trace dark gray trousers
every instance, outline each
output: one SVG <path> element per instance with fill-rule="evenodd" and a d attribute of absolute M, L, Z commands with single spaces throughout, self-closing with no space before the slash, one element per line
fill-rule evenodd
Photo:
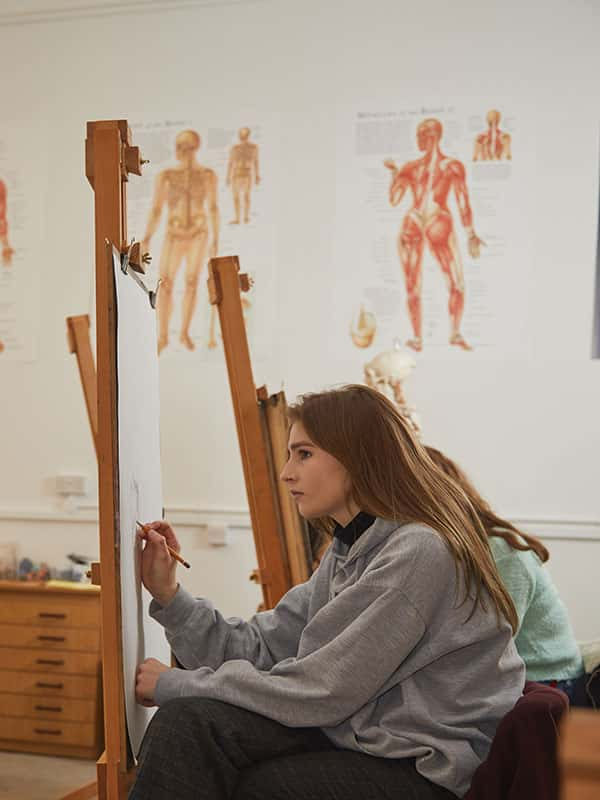
<path fill-rule="evenodd" d="M 200 698 L 180 698 L 166 703 L 157 712 L 148 728 L 140 750 L 137 779 L 129 795 L 130 800 L 351 800 L 447 800 L 456 797 L 446 790 L 433 784 L 417 773 L 412 759 L 395 760 L 375 757 L 354 751 L 336 749 L 319 728 L 290 728 L 257 714 L 219 701 Z"/>

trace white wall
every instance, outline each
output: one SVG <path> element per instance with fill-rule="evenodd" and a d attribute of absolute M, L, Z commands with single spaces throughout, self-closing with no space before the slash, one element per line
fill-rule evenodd
<path fill-rule="evenodd" d="M 532 520 L 530 527 L 547 533 L 543 520 L 552 522 L 552 569 L 582 639 L 600 633 L 586 611 L 597 584 L 594 573 L 600 551 L 600 493 L 598 489 L 600 362 L 589 361 L 598 186 L 598 8 L 584 0 L 446 2 L 435 0 L 418 4 L 391 0 L 319 2 L 151 3 L 146 13 L 78 16 L 69 10 L 85 3 L 4 3 L 0 21 L 0 82 L 4 115 L 36 129 L 50 156 L 46 238 L 39 271 L 43 301 L 38 361 L 28 364 L 0 363 L 0 442 L 0 538 L 21 540 L 22 551 L 78 549 L 93 552 L 93 493 L 85 500 L 89 510 L 65 517 L 57 508 L 49 477 L 64 471 L 95 475 L 95 464 L 75 365 L 65 346 L 64 316 L 89 311 L 92 268 L 92 195 L 83 174 L 84 121 L 202 108 L 208 120 L 234 107 L 280 111 L 283 164 L 277 222 L 278 268 L 278 320 L 273 358 L 255 366 L 256 379 L 277 389 L 283 379 L 288 395 L 342 381 L 361 380 L 355 365 L 322 355 L 334 288 L 331 280 L 332 226 L 335 210 L 335 108 L 340 105 L 405 91 L 441 96 L 482 95 L 512 97 L 530 112 L 536 128 L 536 201 L 529 220 L 534 243 L 533 356 L 528 362 L 491 361 L 450 369 L 444 362 L 422 361 L 407 388 L 426 424 L 427 438 L 461 462 L 503 516 Z M 245 577 L 252 560 L 250 536 L 238 528 L 232 544 L 219 552 L 204 544 L 198 525 L 207 519 L 232 520 L 247 506 L 224 367 L 206 366 L 191 356 L 187 365 L 175 360 L 161 362 L 163 467 L 166 506 L 181 523 L 200 565 L 188 579 L 197 593 L 212 589 L 219 604 L 237 604 L 242 615 L 253 610 L 257 594 Z M 23 18 L 17 11 L 41 9 L 41 14 Z M 220 586 L 207 583 L 216 573 L 221 576 Z M 584 522 L 585 539 L 575 538 Z"/>

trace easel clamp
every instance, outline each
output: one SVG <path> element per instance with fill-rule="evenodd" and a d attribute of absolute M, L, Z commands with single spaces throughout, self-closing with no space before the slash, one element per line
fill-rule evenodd
<path fill-rule="evenodd" d="M 150 304 L 153 309 L 156 309 L 157 296 L 161 281 L 159 280 L 155 290 L 150 290 L 138 276 L 139 269 L 136 264 L 132 261 L 132 255 L 136 249 L 139 253 L 140 243 L 133 241 L 125 252 L 119 252 L 113 245 L 113 254 L 118 252 L 121 267 L 121 271 L 125 274 L 129 274 L 134 280 L 148 295 Z M 144 254 L 143 259 L 147 262 L 149 259 L 149 254 Z M 106 239 L 107 245 L 111 244 Z"/>
<path fill-rule="evenodd" d="M 270 575 L 268 569 L 262 569 L 256 568 L 250 573 L 249 580 L 260 585 L 270 585 Z"/>
<path fill-rule="evenodd" d="M 207 281 L 210 304 L 215 305 L 221 304 L 222 296 L 222 291 L 218 273 L 214 270 L 212 270 L 209 263 L 209 277 Z M 238 275 L 240 291 L 245 293 L 250 291 L 254 283 L 254 279 L 246 273 L 242 273 Z M 235 259 L 237 265 L 237 257 Z"/>

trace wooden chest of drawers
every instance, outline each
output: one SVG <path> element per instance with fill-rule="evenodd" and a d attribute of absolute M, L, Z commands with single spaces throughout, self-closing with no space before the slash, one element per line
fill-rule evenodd
<path fill-rule="evenodd" d="M 600 714 L 597 710 L 575 709 L 561 719 L 560 748 L 561 800 L 597 800 L 600 796 Z"/>
<path fill-rule="evenodd" d="M 96 759 L 102 748 L 101 658 L 100 649 L 100 599 L 98 587 L 47 583 L 0 582 L 0 749 Z"/>

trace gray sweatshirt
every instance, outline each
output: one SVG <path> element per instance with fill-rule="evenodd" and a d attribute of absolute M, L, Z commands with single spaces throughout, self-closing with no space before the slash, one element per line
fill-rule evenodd
<path fill-rule="evenodd" d="M 154 696 L 159 705 L 175 697 L 196 696 L 218 699 L 261 714 L 290 727 L 320 727 L 335 745 L 380 757 L 415 758 L 418 772 L 461 797 L 468 789 L 475 769 L 486 756 L 499 720 L 514 706 L 523 689 L 525 673 L 507 622 L 498 620 L 489 598 L 470 616 L 473 601 L 462 602 L 465 591 L 446 541 L 427 526 L 378 520 L 349 548 L 336 538 L 310 580 L 291 589 L 272 610 L 256 614 L 250 621 L 222 617 L 208 600 L 195 600 L 181 587 L 166 608 L 152 601 L 151 615 L 165 627 L 168 641 L 185 670 L 172 669 L 160 675 Z"/>

